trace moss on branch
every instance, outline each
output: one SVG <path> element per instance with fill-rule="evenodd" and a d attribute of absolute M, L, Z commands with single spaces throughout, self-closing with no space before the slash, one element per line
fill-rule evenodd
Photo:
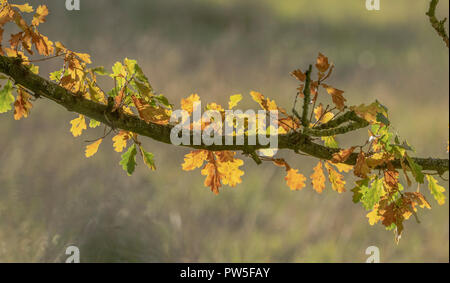
<path fill-rule="evenodd" d="M 69 111 L 75 112 L 96 120 L 114 128 L 130 131 L 163 143 L 171 144 L 170 137 L 170 133 L 172 129 L 173 125 L 160 125 L 152 123 L 147 123 L 136 116 L 126 114 L 118 111 L 114 112 L 108 111 L 108 106 L 88 100 L 63 88 L 56 84 L 32 73 L 19 59 L 2 56 L 0 54 L 0 72 L 10 77 L 15 83 L 20 85 L 32 92 L 37 97 L 44 97 L 51 100 L 64 107 Z M 317 158 L 325 160 L 331 160 L 334 153 L 339 152 L 340 149 L 333 149 L 313 142 L 310 137 L 312 134 L 296 132 L 278 136 L 278 148 L 302 152 Z M 328 123 L 308 131 L 333 131 L 337 133 L 340 131 L 345 131 L 363 127 L 362 122 L 357 120 L 358 116 L 351 114 L 345 114 Z M 221 145 L 184 145 L 191 148 L 218 151 L 227 150 L 236 151 L 241 151 L 245 153 L 251 153 L 259 149 L 267 148 L 269 146 L 260 144 L 252 145 L 248 145 L 249 136 L 244 136 L 244 145 L 225 145 L 225 136 Z M 423 158 L 414 158 L 414 161 L 421 166 L 424 170 L 435 171 L 441 174 L 449 170 L 449 159 Z M 352 154 L 345 163 L 353 166 L 356 162 L 357 154 Z M 354 123 L 342 127 L 332 128 L 348 121 L 354 121 Z M 394 167 L 401 168 L 400 160 L 393 160 Z M 191 133 L 191 142 L 194 136 Z"/>

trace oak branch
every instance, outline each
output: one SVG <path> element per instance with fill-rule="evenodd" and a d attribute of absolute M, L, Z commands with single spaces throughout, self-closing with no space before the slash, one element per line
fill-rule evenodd
<path fill-rule="evenodd" d="M 60 86 L 33 73 L 17 58 L 4 57 L 0 55 L 0 72 L 8 76 L 17 84 L 27 89 L 37 98 L 45 97 L 63 106 L 69 111 L 78 113 L 103 123 L 114 129 L 121 129 L 139 134 L 160 142 L 171 144 L 170 135 L 173 125 L 160 125 L 152 123 L 147 123 L 136 116 L 126 114 L 118 111 L 112 113 L 107 105 L 97 103 L 71 92 Z M 345 118 L 341 118 L 341 122 L 345 120 L 354 122 L 348 126 L 335 127 L 331 124 L 316 130 L 310 129 L 304 132 L 292 132 L 278 136 L 278 148 L 305 154 L 321 159 L 332 160 L 332 155 L 341 150 L 327 147 L 314 142 L 312 137 L 333 134 L 341 134 L 359 128 L 365 127 L 369 124 L 359 118 L 350 111 Z M 248 145 L 248 139 L 246 135 L 244 145 L 182 145 L 190 148 L 217 151 L 227 150 L 236 151 L 241 151 L 246 154 L 253 154 L 256 150 L 266 148 L 270 145 Z M 449 170 L 449 160 L 436 158 L 414 158 L 414 161 L 428 171 L 433 171 L 443 174 Z M 353 153 L 344 163 L 351 165 L 356 164 L 357 154 Z M 392 163 L 395 168 L 401 168 L 401 161 L 396 159 Z"/>

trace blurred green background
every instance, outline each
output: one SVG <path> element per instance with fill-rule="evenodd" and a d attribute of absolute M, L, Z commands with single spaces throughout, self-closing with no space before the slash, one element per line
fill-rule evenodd
<path fill-rule="evenodd" d="M 84 158 L 84 141 L 102 136 L 102 129 L 91 130 L 75 140 L 69 132 L 69 121 L 77 115 L 43 99 L 34 103 L 31 118 L 15 121 L 11 112 L 0 116 L 0 262 L 64 262 L 66 246 L 77 245 L 84 262 L 365 262 L 365 248 L 374 245 L 380 248 L 382 262 L 449 262 L 449 205 L 438 206 L 425 187 L 421 188 L 432 204 L 432 211 L 420 211 L 421 224 L 409 219 L 399 246 L 394 243 L 393 234 L 380 225 L 369 226 L 364 209 L 351 201 L 352 178 L 347 179 L 347 193 L 339 195 L 328 186 L 323 195 L 316 194 L 309 184 L 302 192 L 291 192 L 285 184 L 283 170 L 270 164 L 256 166 L 252 160 L 246 159 L 243 183 L 234 188 L 224 187 L 217 197 L 204 187 L 200 171 L 185 172 L 180 169 L 183 157 L 189 150 L 146 140 L 144 146 L 155 154 L 158 170 L 150 173 L 141 162 L 133 176 L 129 178 L 118 164 L 121 156 L 113 151 L 110 139 L 102 144 L 98 153 L 91 159 Z M 365 1 L 231 0 L 159 0 L 145 1 L 81 0 L 81 11 L 65 11 L 64 1 L 31 1 L 33 5 L 48 4 L 51 13 L 40 31 L 74 50 L 91 54 L 95 65 L 110 66 L 126 57 L 137 59 L 155 88 L 178 106 L 180 99 L 194 92 L 199 94 L 204 102 L 216 102 L 226 105 L 229 95 L 257 90 L 274 99 L 285 108 L 290 108 L 297 84 L 288 74 L 294 69 L 313 63 L 319 51 L 335 63 L 336 69 L 329 83 L 343 90 L 350 106 L 377 99 L 389 108 L 391 121 L 402 136 L 415 146 L 418 155 L 447 158 L 449 85 L 449 65 L 448 50 L 432 29 L 425 15 L 429 1 L 381 1 L 381 11 L 366 11 Z M 280 152 L 291 164 L 306 176 L 310 175 L 316 160 Z M 363 129 L 349 138 L 339 140 L 343 146 L 357 144 L 368 135 Z M 41 63 L 41 75 L 60 68 L 58 60 Z M 440 1 L 439 17 L 448 16 L 448 1 Z M 257 108 L 247 96 L 242 106 Z M 448 181 L 442 183 L 448 191 Z"/>

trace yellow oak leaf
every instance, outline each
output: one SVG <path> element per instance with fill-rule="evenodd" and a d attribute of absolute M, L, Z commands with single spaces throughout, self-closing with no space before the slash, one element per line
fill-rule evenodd
<path fill-rule="evenodd" d="M 208 157 L 208 151 L 204 150 L 194 150 L 196 151 L 191 151 L 190 153 L 185 155 L 184 159 L 184 163 L 182 165 L 182 169 L 185 171 L 190 171 L 199 168 L 203 165 L 204 161 L 206 161 Z"/>
<path fill-rule="evenodd" d="M 317 193 L 321 194 L 325 188 L 325 176 L 323 172 L 323 168 L 322 163 L 320 160 L 314 169 L 313 168 L 314 172 L 310 177 L 312 181 L 313 188 Z"/>
<path fill-rule="evenodd" d="M 305 184 L 306 179 L 302 174 L 298 173 L 298 170 L 296 169 L 289 169 L 285 178 L 287 184 L 290 189 L 296 191 L 294 190 L 299 190 L 303 189 L 306 185 Z"/>
<path fill-rule="evenodd" d="M 379 222 L 382 218 L 382 217 L 378 212 L 378 205 L 375 205 L 374 209 L 365 216 L 369 219 L 368 220 L 370 225 L 372 226 Z"/>
<path fill-rule="evenodd" d="M 345 188 L 345 184 L 347 183 L 343 180 L 343 176 L 340 174 L 335 170 L 333 168 L 329 162 L 327 162 L 326 161 L 325 166 L 328 172 L 329 180 L 332 185 L 332 189 L 337 192 L 340 193 L 342 193 L 346 191 Z"/>
<path fill-rule="evenodd" d="M 27 3 L 25 4 L 20 5 L 18 4 L 11 4 L 11 6 L 17 8 L 22 12 L 26 13 L 30 13 L 34 11 L 32 6 L 31 6 Z"/>
<path fill-rule="evenodd" d="M 326 112 L 324 111 L 322 103 L 321 103 L 314 109 L 314 113 L 316 120 L 317 121 L 324 124 L 325 123 L 329 122 L 330 120 L 334 118 L 334 114 L 331 112 Z"/>
<path fill-rule="evenodd" d="M 188 98 L 184 99 L 181 100 L 181 108 L 186 111 L 190 114 L 194 111 L 193 106 L 194 108 L 194 102 L 200 102 L 200 97 L 196 94 L 191 94 Z"/>
<path fill-rule="evenodd" d="M 114 150 L 117 152 L 121 152 L 126 148 L 127 144 L 127 142 L 130 138 L 130 134 L 126 131 L 120 131 L 117 135 L 112 138 Z"/>
<path fill-rule="evenodd" d="M 43 5 L 39 5 L 34 16 L 33 17 L 32 24 L 33 26 L 37 26 L 41 23 L 44 23 L 46 17 L 49 13 L 47 6 Z"/>
<path fill-rule="evenodd" d="M 233 109 L 242 99 L 242 95 L 240 94 L 237 94 L 230 96 L 229 105 L 229 109 Z"/>
<path fill-rule="evenodd" d="M 260 104 L 260 106 L 264 109 L 268 111 L 273 110 L 278 110 L 277 104 L 276 104 L 274 100 L 270 100 L 268 97 L 267 99 L 260 93 L 255 91 L 251 91 L 250 94 L 252 96 L 253 100 Z"/>
<path fill-rule="evenodd" d="M 343 172 L 347 173 L 350 172 L 353 168 L 353 166 L 352 165 L 348 165 L 343 163 L 334 163 L 333 165 L 337 168 L 339 172 Z"/>
<path fill-rule="evenodd" d="M 224 185 L 228 185 L 232 187 L 234 187 L 242 182 L 241 177 L 244 173 L 243 171 L 238 168 L 244 164 L 244 162 L 240 159 L 234 159 L 233 161 L 223 162 L 218 162 L 218 171 L 220 174 L 221 179 Z"/>
<path fill-rule="evenodd" d="M 82 115 L 80 114 L 78 118 L 74 119 L 70 122 L 71 124 L 72 125 L 70 130 L 74 137 L 76 137 L 81 135 L 83 130 L 86 130 L 87 128 L 84 115 Z"/>
<path fill-rule="evenodd" d="M 207 108 L 207 110 L 217 111 L 221 112 L 224 111 L 224 110 L 221 105 L 220 105 L 216 103 L 209 103 L 206 108 Z"/>
<path fill-rule="evenodd" d="M 103 139 L 100 139 L 95 142 L 91 144 L 86 146 L 85 155 L 88 158 L 92 156 L 96 153 L 97 153 L 99 146 L 101 143 Z"/>

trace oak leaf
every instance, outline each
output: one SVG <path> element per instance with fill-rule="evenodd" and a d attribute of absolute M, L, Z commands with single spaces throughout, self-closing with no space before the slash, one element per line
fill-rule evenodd
<path fill-rule="evenodd" d="M 306 186 L 305 183 L 306 179 L 302 174 L 298 173 L 298 170 L 296 169 L 289 169 L 285 178 L 286 182 L 288 186 L 292 190 L 301 190 Z"/>
<path fill-rule="evenodd" d="M 343 96 L 344 91 L 340 90 L 325 84 L 322 84 L 322 85 L 331 96 L 332 98 L 332 100 L 335 105 L 339 110 L 343 110 L 345 108 L 345 104 L 346 100 Z"/>
<path fill-rule="evenodd" d="M 86 146 L 85 155 L 88 158 L 92 156 L 96 153 L 97 153 L 99 146 L 102 142 L 103 139 L 100 139 L 95 142 L 91 144 Z"/>
<path fill-rule="evenodd" d="M 181 108 L 186 111 L 190 114 L 194 111 L 194 103 L 196 102 L 200 102 L 200 97 L 196 94 L 191 94 L 188 98 L 184 99 L 181 100 Z"/>
<path fill-rule="evenodd" d="M 313 168 L 314 172 L 310 177 L 312 181 L 313 188 L 317 193 L 321 194 L 325 188 L 325 176 L 323 172 L 323 168 L 322 163 L 320 160 L 314 169 Z"/>
<path fill-rule="evenodd" d="M 125 131 L 120 131 L 117 135 L 112 138 L 114 150 L 117 152 L 122 152 L 127 145 L 127 141 L 130 139 L 130 135 L 129 132 Z"/>
<path fill-rule="evenodd" d="M 82 133 L 82 131 L 87 129 L 87 128 L 84 115 L 82 115 L 80 114 L 78 118 L 76 118 L 71 121 L 70 120 L 71 125 L 72 125 L 70 130 L 74 137 L 80 136 Z"/>
<path fill-rule="evenodd" d="M 15 120 L 19 120 L 23 117 L 28 117 L 30 109 L 32 108 L 32 105 L 30 101 L 31 96 L 22 89 L 18 87 L 18 95 L 14 104 L 14 118 Z"/>
<path fill-rule="evenodd" d="M 182 165 L 182 169 L 185 171 L 190 171 L 203 166 L 204 161 L 206 161 L 208 157 L 208 151 L 204 150 L 194 150 L 196 151 L 191 151 L 190 153 L 185 155 L 184 159 L 184 163 Z"/>
<path fill-rule="evenodd" d="M 348 159 L 355 149 L 357 147 L 352 147 L 348 149 L 343 149 L 341 150 L 337 153 L 333 154 L 332 159 L 331 161 L 334 163 L 343 163 Z"/>
<path fill-rule="evenodd" d="M 319 53 L 317 59 L 316 58 L 316 63 L 315 65 L 318 70 L 323 73 L 327 71 L 330 66 L 329 62 L 327 57 L 321 53 Z"/>
<path fill-rule="evenodd" d="M 329 180 L 332 185 L 332 189 L 337 192 L 340 193 L 342 193 L 346 191 L 345 186 L 346 182 L 343 180 L 343 176 L 336 171 L 331 165 L 331 163 L 327 162 L 326 161 L 325 166 L 328 172 Z"/>
<path fill-rule="evenodd" d="M 356 163 L 354 168 L 354 172 L 355 176 L 362 178 L 367 178 L 367 174 L 371 173 L 370 172 L 370 169 L 366 162 L 366 160 L 364 152 L 360 152 L 358 155 Z"/>

